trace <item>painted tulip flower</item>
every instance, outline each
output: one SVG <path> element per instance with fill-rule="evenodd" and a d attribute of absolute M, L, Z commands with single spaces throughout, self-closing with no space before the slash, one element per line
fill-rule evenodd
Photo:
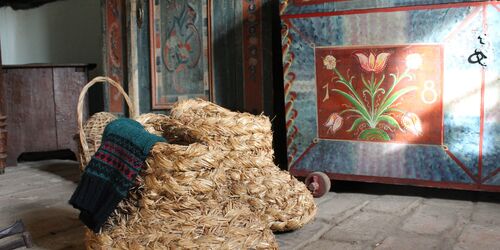
<path fill-rule="evenodd" d="M 377 55 L 373 54 L 375 53 L 370 52 L 368 56 L 360 52 L 356 53 L 355 54 L 355 55 L 359 61 L 362 68 L 364 70 L 368 72 L 373 72 L 377 73 L 383 71 L 387 63 L 390 53 L 381 53 Z"/>
<path fill-rule="evenodd" d="M 401 119 L 401 123 L 402 123 L 405 130 L 410 132 L 415 135 L 418 136 L 422 135 L 422 127 L 420 119 L 416 114 L 410 112 L 406 112 L 402 117 Z"/>
<path fill-rule="evenodd" d="M 327 134 L 328 133 L 334 134 L 337 131 L 339 130 L 343 123 L 343 118 L 337 113 L 332 113 L 324 124 L 325 127 L 329 127 L 328 128 Z"/>
<path fill-rule="evenodd" d="M 331 55 L 327 55 L 324 59 L 323 62 L 324 66 L 329 70 L 333 70 L 336 66 L 336 59 L 335 57 Z"/>

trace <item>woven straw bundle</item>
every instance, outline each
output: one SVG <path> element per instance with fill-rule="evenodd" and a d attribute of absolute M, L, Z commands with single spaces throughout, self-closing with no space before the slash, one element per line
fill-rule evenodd
<path fill-rule="evenodd" d="M 171 116 L 183 124 L 181 126 L 189 127 L 195 131 L 212 144 L 231 151 L 230 155 L 224 164 L 229 170 L 232 182 L 230 186 L 232 195 L 249 203 L 252 210 L 257 213 L 262 213 L 273 231 L 287 231 L 300 228 L 314 217 L 317 209 L 312 196 L 304 184 L 293 177 L 287 172 L 280 170 L 273 162 L 271 123 L 267 117 L 262 115 L 258 116 L 247 113 L 233 112 L 209 102 L 199 99 L 192 99 L 179 102 L 172 109 Z"/>
<path fill-rule="evenodd" d="M 107 222 L 101 233 L 97 234 L 87 231 L 86 244 L 89 249 L 107 249 L 111 248 L 128 249 L 247 249 L 277 249 L 277 244 L 272 232 L 267 226 L 264 220 L 253 213 L 245 202 L 229 198 L 228 178 L 227 169 L 220 167 L 225 160 L 229 152 L 224 152 L 199 143 L 193 143 L 188 146 L 164 143 L 157 143 L 152 150 L 147 160 L 147 169 L 141 172 L 141 186 L 133 190 L 128 198 L 120 203 L 118 208 Z"/>
<path fill-rule="evenodd" d="M 253 151 L 260 150 L 269 154 L 269 159 L 272 161 L 274 153 L 272 143 L 273 136 L 271 127 L 271 123 L 267 117 L 263 115 L 254 115 L 246 113 L 233 112 L 210 102 L 199 99 L 188 99 L 177 103 L 173 106 L 170 116 L 185 125 L 193 126 L 203 138 L 203 140 L 212 144 L 216 144 L 229 150 L 248 151 Z"/>
<path fill-rule="evenodd" d="M 122 201 L 98 235 L 88 230 L 86 234 L 86 243 L 88 249 L 151 249 L 239 249 L 243 248 L 260 249 L 274 249 L 278 247 L 272 231 L 286 231 L 299 228 L 312 219 L 316 211 L 312 196 L 305 186 L 273 163 L 271 123 L 267 117 L 233 112 L 203 100 L 189 100 L 176 104 L 170 116 L 155 114 L 146 114 L 135 118 L 150 132 L 165 137 L 169 143 L 156 143 L 146 161 L 147 166 L 138 177 L 139 185 L 130 191 L 129 197 Z M 101 117 L 93 117 L 84 125 L 80 125 L 81 144 L 85 142 L 89 145 L 88 149 L 81 152 L 81 159 L 89 159 L 97 150 L 104 127 L 115 117 L 108 113 L 103 113 Z"/>

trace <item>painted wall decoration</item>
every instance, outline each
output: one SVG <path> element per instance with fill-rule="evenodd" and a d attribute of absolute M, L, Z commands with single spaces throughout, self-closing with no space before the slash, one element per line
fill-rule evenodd
<path fill-rule="evenodd" d="M 325 139 L 381 141 L 442 145 L 442 81 L 443 51 L 440 45 L 409 45 L 403 45 L 359 47 L 315 47 L 316 84 L 318 112 L 318 138 Z"/>
<path fill-rule="evenodd" d="M 170 107 L 172 103 L 182 99 L 195 97 L 209 99 L 211 86 L 210 62 L 210 21 L 208 13 L 210 13 L 210 0 L 201 1 L 193 0 L 182 1 L 176 0 L 150 0 L 150 23 L 151 27 L 150 31 L 152 98 L 153 109 L 165 109 Z"/>
<path fill-rule="evenodd" d="M 125 10 L 125 2 L 121 0 L 107 0 L 104 2 L 105 16 L 105 29 L 104 33 L 105 47 L 105 65 L 104 69 L 106 75 L 124 86 L 126 80 L 125 69 L 126 65 L 124 56 L 125 42 L 123 30 L 125 21 L 125 17 L 123 14 Z M 123 98 L 116 88 L 109 88 L 108 91 L 109 99 L 108 108 L 110 112 L 116 112 L 118 113 L 123 112 Z"/>
<path fill-rule="evenodd" d="M 495 28 L 500 21 L 500 3 L 496 1 L 400 0 L 363 1 L 354 0 L 297 6 L 291 1 L 281 1 L 280 9 L 283 27 L 282 34 L 285 104 L 288 134 L 288 162 L 290 171 L 299 176 L 314 171 L 328 172 L 331 178 L 476 190 L 500 191 L 500 145 L 498 141 L 500 130 L 500 29 Z"/>

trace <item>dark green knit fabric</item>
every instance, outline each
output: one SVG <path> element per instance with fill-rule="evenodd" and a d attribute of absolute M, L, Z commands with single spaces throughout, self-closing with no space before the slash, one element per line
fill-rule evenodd
<path fill-rule="evenodd" d="M 126 197 L 130 188 L 134 184 L 135 179 L 139 172 L 144 166 L 144 162 L 154 144 L 158 142 L 165 142 L 164 138 L 149 133 L 137 122 L 130 119 L 121 118 L 114 121 L 107 125 L 103 134 L 101 145 L 97 151 L 92 157 L 83 174 L 77 188 L 69 201 L 71 205 L 81 211 L 80 218 L 87 226 L 97 233 L 121 200 Z"/>

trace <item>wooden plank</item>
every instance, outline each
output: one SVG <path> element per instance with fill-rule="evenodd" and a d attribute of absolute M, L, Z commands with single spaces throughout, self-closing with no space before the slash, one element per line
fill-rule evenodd
<path fill-rule="evenodd" d="M 54 111 L 55 109 L 53 97 L 52 74 L 52 69 L 48 68 L 39 69 L 33 68 L 17 69 L 4 70 L 4 86 L 6 89 L 6 112 L 9 116 L 8 120 L 10 144 L 8 142 L 8 165 L 12 165 L 16 163 L 17 158 L 23 151 L 27 152 L 32 151 L 48 151 L 57 149 L 55 115 Z"/>
<path fill-rule="evenodd" d="M 4 102 L 5 96 L 4 98 L 5 92 L 3 86 L 3 73 L 2 66 L 1 45 L 1 41 L 0 44 L 0 117 L 2 117 L 0 121 L 0 174 L 3 174 L 6 166 L 7 166 L 7 158 L 6 160 L 7 154 L 6 156 L 7 150 L 7 131 L 5 127 L 4 128 L 5 122 L 5 115 Z"/>
<path fill-rule="evenodd" d="M 3 83 L 3 77 L 2 62 L 1 45 L 1 41 L 0 43 L 0 116 L 5 115 L 4 102 L 5 99 L 4 98 L 5 93 Z"/>
<path fill-rule="evenodd" d="M 70 149 L 76 154 L 78 154 L 77 142 L 73 139 L 78 130 L 77 123 L 77 117 L 76 113 L 79 94 L 87 81 L 87 71 L 86 67 L 79 67 L 77 68 L 54 68 L 53 71 L 54 91 L 55 109 L 57 145 L 57 149 Z M 85 99 L 84 114 L 84 120 L 86 120 L 88 107 L 88 103 Z"/>
<path fill-rule="evenodd" d="M 139 100 L 139 113 L 146 113 L 151 112 L 152 108 L 151 93 L 150 64 L 150 50 L 149 39 L 150 35 L 148 27 L 150 26 L 149 23 L 149 5 L 147 1 L 143 1 L 142 6 L 144 11 L 144 15 L 142 27 L 137 30 L 137 46 L 138 60 L 136 65 L 138 73 L 139 80 L 138 84 Z"/>
<path fill-rule="evenodd" d="M 243 110 L 244 106 L 243 89 L 242 48 L 241 16 L 242 8 L 240 1 L 226 0 L 221 1 L 213 1 L 213 30 L 212 34 L 213 58 L 213 69 L 215 93 L 215 98 L 217 103 L 225 107 L 235 110 Z"/>
<path fill-rule="evenodd" d="M 128 92 L 134 106 L 134 110 L 138 113 L 140 109 L 139 94 L 139 83 L 138 60 L 138 30 L 139 28 L 137 23 L 139 18 L 137 15 L 138 11 L 145 11 L 142 9 L 146 6 L 150 6 L 142 1 L 133 0 L 127 1 L 126 8 L 126 27 L 127 43 L 126 41 L 127 49 L 127 58 L 128 63 L 127 67 L 128 71 Z M 144 22 L 144 19 L 149 19 L 143 15 L 142 18 L 142 22 Z M 140 23 L 142 29 L 144 23 Z"/>

